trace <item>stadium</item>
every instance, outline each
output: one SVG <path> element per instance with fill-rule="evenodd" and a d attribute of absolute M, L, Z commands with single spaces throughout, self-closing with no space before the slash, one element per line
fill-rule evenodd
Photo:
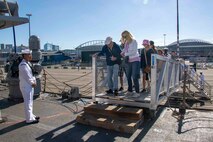
<path fill-rule="evenodd" d="M 192 62 L 213 62 L 213 43 L 208 42 L 203 40 L 197 39 L 184 39 L 179 41 L 180 47 L 180 57 L 188 60 Z M 170 52 L 173 51 L 177 51 L 177 42 L 174 42 L 170 44 L 166 47 L 168 48 Z"/>

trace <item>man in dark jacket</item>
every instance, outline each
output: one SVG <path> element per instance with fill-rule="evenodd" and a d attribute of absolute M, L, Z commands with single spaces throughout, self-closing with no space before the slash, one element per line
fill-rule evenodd
<path fill-rule="evenodd" d="M 118 95 L 118 77 L 119 65 L 121 62 L 121 54 L 120 56 L 121 51 L 120 47 L 114 42 L 113 42 L 111 37 L 107 37 L 105 41 L 105 45 L 102 47 L 102 51 L 100 53 L 93 55 L 96 56 L 106 56 L 107 68 L 107 79 L 109 90 L 105 91 L 109 94 L 113 94 L 113 90 L 114 91 L 114 95 Z"/>

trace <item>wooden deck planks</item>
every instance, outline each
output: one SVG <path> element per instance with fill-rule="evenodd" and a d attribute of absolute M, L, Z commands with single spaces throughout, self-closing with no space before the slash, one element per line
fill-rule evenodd
<path fill-rule="evenodd" d="M 119 106 L 102 104 L 93 104 L 84 108 L 84 113 L 81 113 L 83 114 L 77 116 L 76 121 L 83 124 L 90 125 L 103 128 L 117 131 L 121 132 L 130 133 L 134 133 L 141 124 L 143 122 L 144 118 L 143 113 L 143 109 L 134 107 Z"/>

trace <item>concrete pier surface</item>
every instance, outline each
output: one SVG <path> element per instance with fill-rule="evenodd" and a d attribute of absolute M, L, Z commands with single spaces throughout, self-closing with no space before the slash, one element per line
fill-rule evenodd
<path fill-rule="evenodd" d="M 6 122 L 0 123 L 0 142 L 32 142 L 36 141 L 45 142 L 53 141 L 58 142 L 77 142 L 81 141 L 102 142 L 107 142 L 116 141 L 121 142 L 138 141 L 153 142 L 157 141 L 168 142 L 176 141 L 187 142 L 213 142 L 213 111 L 197 110 L 187 110 L 184 119 L 178 121 L 176 117 L 172 115 L 173 108 L 163 107 L 160 108 L 155 119 L 146 119 L 136 132 L 132 134 L 121 133 L 100 128 L 79 124 L 75 120 L 76 116 L 82 112 L 83 108 L 89 101 L 89 99 L 84 99 L 75 101 L 63 100 L 57 95 L 43 93 L 39 97 L 34 99 L 34 114 L 40 117 L 40 121 L 38 124 L 26 125 L 24 115 L 24 107 L 23 102 L 14 102 L 8 100 L 8 92 L 7 87 L 1 86 L 0 89 L 0 102 L 1 116 L 8 119 Z M 207 81 L 213 86 L 213 70 L 202 70 Z M 213 108 L 212 104 L 209 106 Z"/>

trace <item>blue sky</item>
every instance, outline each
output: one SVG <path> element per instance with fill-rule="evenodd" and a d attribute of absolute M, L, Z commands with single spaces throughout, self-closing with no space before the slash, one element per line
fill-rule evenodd
<path fill-rule="evenodd" d="M 32 13 L 31 22 L 31 34 L 39 36 L 41 41 L 41 48 L 47 42 L 59 45 L 61 49 L 72 49 L 87 41 L 94 40 L 103 40 L 108 36 L 112 36 L 115 42 L 119 42 L 122 31 L 126 30 L 130 31 L 138 42 L 140 48 L 143 39 L 152 39 L 158 47 L 164 44 L 164 38 L 163 34 L 166 34 L 166 45 L 176 41 L 176 0 L 62 0 L 18 0 L 19 8 L 19 15 L 22 17 L 26 17 L 26 13 Z M 180 33 L 180 39 L 190 39 L 192 38 L 205 40 L 213 43 L 213 0 L 179 0 Z M 16 26 L 17 45 L 23 44 L 28 46 L 28 24 Z M 0 43 L 13 43 L 12 29 L 0 30 Z"/>

